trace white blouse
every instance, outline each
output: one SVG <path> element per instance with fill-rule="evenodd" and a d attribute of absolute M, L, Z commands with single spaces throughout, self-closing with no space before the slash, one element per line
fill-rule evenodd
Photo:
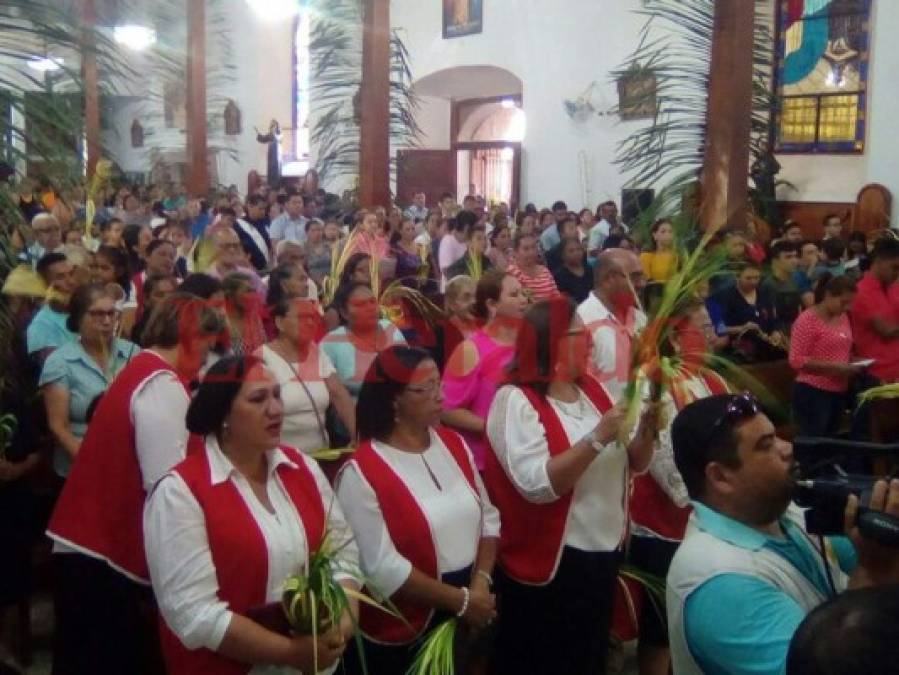
<path fill-rule="evenodd" d="M 312 345 L 305 361 L 291 364 L 268 346 L 263 346 L 261 353 L 264 364 L 275 377 L 281 387 L 281 397 L 284 408 L 284 419 L 282 429 L 282 443 L 308 454 L 315 450 L 329 447 L 329 440 L 319 424 L 324 425 L 330 401 L 330 396 L 325 380 L 336 372 L 333 364 L 326 352 L 317 345 Z M 297 375 L 302 378 L 303 384 L 299 381 Z"/>
<path fill-rule="evenodd" d="M 144 536 L 152 585 L 161 613 L 169 627 L 189 649 L 218 649 L 234 614 L 220 597 L 216 573 L 208 541 L 203 511 L 181 476 L 173 471 L 162 479 L 148 499 L 144 514 Z M 257 524 L 265 542 L 269 567 L 265 603 L 280 601 L 284 581 L 301 570 L 308 558 L 308 546 L 302 521 L 276 470 L 282 464 L 297 466 L 278 448 L 267 452 L 268 466 L 267 493 L 274 512 L 269 512 L 256 497 L 247 479 L 236 470 L 213 436 L 206 438 L 206 448 L 213 484 L 232 481 Z M 341 578 L 354 579 L 358 577 L 358 551 L 354 543 L 343 544 L 353 537 L 327 479 L 314 461 L 304 458 L 321 493 L 333 544 L 341 549 L 339 564 L 347 572 Z M 287 667 L 257 666 L 250 671 L 252 675 L 271 674 L 294 674 L 299 671 Z"/>
<path fill-rule="evenodd" d="M 429 523 L 437 554 L 438 573 L 443 574 L 463 569 L 475 563 L 480 539 L 484 537 L 498 537 L 500 528 L 499 513 L 489 500 L 467 445 L 466 450 L 475 478 L 478 494 L 477 499 L 457 463 L 436 432 L 432 428 L 430 446 L 421 454 L 402 451 L 380 442 L 373 442 L 374 449 L 408 487 Z M 412 571 L 412 563 L 397 551 L 390 536 L 374 490 L 351 461 L 339 476 L 337 494 L 358 543 L 363 571 L 378 593 L 390 597 L 406 582 Z"/>
<path fill-rule="evenodd" d="M 628 453 L 619 442 L 611 442 L 592 462 L 575 485 L 563 540 L 563 544 L 585 551 L 612 551 L 618 548 L 624 535 L 627 519 Z M 498 460 L 513 484 L 525 499 L 534 503 L 552 503 L 561 497 L 553 491 L 546 468 L 550 457 L 546 433 L 533 406 L 518 387 L 508 385 L 499 389 L 488 414 L 486 432 Z M 547 398 L 565 430 L 569 448 L 592 432 L 601 419 L 601 414 L 582 390 L 578 402 L 567 403 Z"/>

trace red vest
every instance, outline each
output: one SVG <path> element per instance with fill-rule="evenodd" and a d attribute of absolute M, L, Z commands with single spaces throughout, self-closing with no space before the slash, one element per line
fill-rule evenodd
<path fill-rule="evenodd" d="M 397 551 L 412 563 L 414 568 L 434 579 L 439 579 L 436 547 L 430 525 L 416 499 L 403 481 L 375 451 L 370 441 L 366 441 L 355 452 L 351 461 L 375 492 L 388 532 Z M 360 604 L 360 624 L 362 632 L 376 642 L 390 644 L 407 644 L 417 638 L 425 628 L 433 615 L 433 609 L 394 597 L 394 604 L 409 625 L 377 609 Z M 478 500 L 480 499 L 476 486 L 472 462 L 460 436 L 447 428 L 438 428 L 436 432 L 455 460 Z"/>
<path fill-rule="evenodd" d="M 48 527 L 48 535 L 90 556 L 104 560 L 119 572 L 138 582 L 149 583 L 142 528 L 143 507 L 146 496 L 135 446 L 135 431 L 131 413 L 131 403 L 134 392 L 153 375 L 162 371 L 175 372 L 173 368 L 153 353 L 145 351 L 136 356 L 119 374 L 102 397 L 80 446 L 79 451 L 56 505 Z M 202 438 L 191 436 L 187 450 L 189 454 L 202 446 Z"/>
<path fill-rule="evenodd" d="M 485 482 L 492 501 L 499 510 L 502 524 L 498 558 L 503 570 L 512 578 L 524 584 L 543 585 L 553 580 L 562 548 L 566 523 L 572 500 L 571 492 L 548 504 L 535 504 L 525 499 L 511 481 L 491 448 L 485 458 Z M 535 409 L 545 432 L 550 456 L 554 457 L 569 449 L 571 445 L 561 421 L 545 397 L 524 386 L 521 390 Z M 606 391 L 593 377 L 585 376 L 578 384 L 600 413 L 606 413 L 613 405 Z"/>
<path fill-rule="evenodd" d="M 204 513 L 207 536 L 219 587 L 218 597 L 228 604 L 230 611 L 241 614 L 265 604 L 268 581 L 268 560 L 265 539 L 248 506 L 231 480 L 212 485 L 208 455 L 204 451 L 193 454 L 175 468 L 190 489 Z M 284 453 L 299 469 L 282 464 L 276 471 L 301 518 L 310 554 L 318 549 L 324 536 L 326 516 L 323 500 L 314 476 L 303 457 L 294 448 L 282 447 Z M 227 659 L 208 649 L 188 650 L 162 620 L 161 621 L 161 642 L 169 675 L 242 675 L 250 671 L 252 666 Z"/>
<path fill-rule="evenodd" d="M 632 523 L 652 532 L 665 539 L 679 541 L 683 539 L 688 519 L 691 512 L 691 506 L 678 507 L 649 473 L 637 477 L 634 481 L 630 510 Z M 725 394 L 729 392 L 726 383 L 717 373 L 703 369 L 699 375 L 712 395 Z M 676 409 L 679 411 L 695 400 L 692 394 L 683 387 L 678 387 L 676 380 L 671 390 Z"/>

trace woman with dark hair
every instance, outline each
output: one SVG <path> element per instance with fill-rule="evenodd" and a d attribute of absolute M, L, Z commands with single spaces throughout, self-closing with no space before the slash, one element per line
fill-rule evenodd
<path fill-rule="evenodd" d="M 313 673 L 315 665 L 332 673 L 354 629 L 350 614 L 335 618 L 335 625 L 319 636 L 281 634 L 254 620 L 252 610 L 281 601 L 285 579 L 301 571 L 326 539 L 337 552 L 335 564 L 342 572 L 341 583 L 349 588 L 359 588 L 352 575 L 358 564 L 358 554 L 333 491 L 316 463 L 295 449 L 281 444 L 283 409 L 278 382 L 256 357 L 224 357 L 209 369 L 186 413 L 187 430 L 205 440 L 203 447 L 173 468 L 158 484 L 148 499 L 143 520 L 150 576 L 163 620 L 161 640 L 168 672 L 172 675 L 249 672 L 257 667 L 271 673 Z"/>
<path fill-rule="evenodd" d="M 131 271 L 127 255 L 121 249 L 105 245 L 99 247 L 95 253 L 91 266 L 91 270 L 94 283 L 108 284 L 113 283 L 117 284 L 122 288 L 126 305 L 132 303 L 136 308 L 136 302 L 133 291 Z"/>
<path fill-rule="evenodd" d="M 147 324 L 154 307 L 178 289 L 178 279 L 174 274 L 152 275 L 146 278 L 143 288 L 144 298 L 144 309 L 140 318 L 135 323 L 131 331 L 131 338 L 134 343 L 140 345 L 142 340 L 142 333 Z"/>
<path fill-rule="evenodd" d="M 364 253 L 380 261 L 387 257 L 389 253 L 389 241 L 383 237 L 379 227 L 379 217 L 375 211 L 362 209 L 356 212 L 353 222 L 354 226 L 346 245 L 350 246 L 353 254 Z"/>
<path fill-rule="evenodd" d="M 498 630 L 493 673 L 522 675 L 554 673 L 604 673 L 621 542 L 626 533 L 629 475 L 645 471 L 652 456 L 657 424 L 649 413 L 642 416 L 633 440 L 626 447 L 617 441 L 626 414 L 622 408 L 614 407 L 604 388 L 587 371 L 590 358 L 590 336 L 570 299 L 560 297 L 533 305 L 525 315 L 509 370 L 510 384 L 499 389 L 488 414 L 486 432 L 492 451 L 486 455 L 485 482 L 501 514 L 502 524 L 497 589 L 503 600 L 503 617 Z"/>
<path fill-rule="evenodd" d="M 433 279 L 434 271 L 431 258 L 427 246 L 416 244 L 416 230 L 414 222 L 409 218 L 404 218 L 399 230 L 391 239 L 393 255 L 397 261 L 396 268 L 396 278 L 406 286 L 425 292 Z M 423 267 L 427 268 L 424 274 L 421 272 Z"/>
<path fill-rule="evenodd" d="M 265 303 L 267 307 L 272 307 L 284 300 L 299 298 L 315 301 L 315 298 L 308 298 L 309 288 L 309 276 L 302 265 L 293 263 L 286 263 L 277 266 L 271 273 L 269 277 L 267 294 Z"/>
<path fill-rule="evenodd" d="M 661 219 L 654 222 L 650 229 L 651 241 L 649 250 L 640 254 L 640 260 L 648 282 L 654 282 L 663 283 L 669 280 L 676 270 L 677 264 L 677 258 L 674 246 L 675 242 L 673 225 L 668 219 Z"/>
<path fill-rule="evenodd" d="M 335 304 L 344 324 L 329 332 L 322 341 L 322 347 L 332 361 L 341 381 L 355 399 L 360 391 L 364 375 L 379 352 L 395 344 L 405 344 L 405 340 L 397 327 L 387 319 L 379 320 L 378 302 L 369 286 L 363 283 L 355 282 L 343 287 L 335 299 Z"/>
<path fill-rule="evenodd" d="M 192 273 L 186 277 L 179 287 L 179 292 L 192 295 L 205 300 L 219 301 L 220 302 L 224 300 L 224 293 L 221 281 L 211 276 L 201 273 Z"/>
<path fill-rule="evenodd" d="M 283 439 L 285 443 L 307 454 L 319 449 L 330 447 L 331 439 L 326 427 L 326 413 L 331 404 L 351 439 L 355 438 L 355 412 L 352 398 L 340 379 L 329 357 L 316 340 L 322 322 L 320 312 L 315 303 L 305 300 L 284 298 L 271 308 L 277 336 L 261 348 L 261 356 L 266 366 L 280 384 L 284 411 Z"/>
<path fill-rule="evenodd" d="M 848 312 L 856 293 L 856 284 L 847 276 L 832 276 L 826 271 L 815 284 L 815 304 L 800 315 L 793 324 L 789 357 L 791 367 L 798 372 L 793 391 L 793 415 L 800 436 L 817 437 L 831 436 L 837 432 L 842 415 L 848 404 L 847 395 L 852 378 L 866 371 L 863 363 L 852 361 L 853 333 Z"/>
<path fill-rule="evenodd" d="M 773 300 L 764 288 L 760 288 L 761 274 L 759 266 L 752 262 L 745 262 L 738 267 L 735 284 L 719 292 L 716 296 L 722 310 L 723 320 L 727 328 L 727 333 L 732 337 L 731 346 L 740 357 L 748 361 L 774 360 L 785 356 L 783 334 L 776 330 L 776 314 Z"/>
<path fill-rule="evenodd" d="M 460 617 L 466 626 L 476 630 L 490 625 L 496 617 L 496 605 L 491 586 L 500 522 L 477 473 L 469 448 L 457 434 L 438 425 L 442 408 L 440 376 L 436 363 L 422 350 L 394 346 L 379 354 L 366 375 L 357 406 L 358 430 L 361 444 L 337 479 L 337 493 L 359 545 L 362 569 L 378 592 L 390 598 L 406 621 L 362 607 L 360 621 L 368 673 L 403 674 L 410 668 L 421 635 L 452 615 Z M 345 661 L 348 673 L 355 675 L 365 672 L 352 652 Z M 456 672 L 467 672 L 460 662 Z"/>
<path fill-rule="evenodd" d="M 225 312 L 227 319 L 229 341 L 228 346 L 232 353 L 239 356 L 252 354 L 266 342 L 266 335 L 263 323 L 264 307 L 259 296 L 255 291 L 250 277 L 241 273 L 234 273 L 227 276 L 222 282 L 225 299 Z"/>
<path fill-rule="evenodd" d="M 135 274 L 141 271 L 145 268 L 145 260 L 146 250 L 148 246 L 153 239 L 152 231 L 148 225 L 126 225 L 123 232 L 123 241 L 125 252 L 128 258 L 130 268 Z"/>
<path fill-rule="evenodd" d="M 561 254 L 561 264 L 553 273 L 556 284 L 561 293 L 571 298 L 578 304 L 585 301 L 593 288 L 593 276 L 591 270 L 586 261 L 586 252 L 583 244 L 575 237 L 564 237 L 559 246 Z"/>
<path fill-rule="evenodd" d="M 371 287 L 372 279 L 371 271 L 372 257 L 366 253 L 355 253 L 348 258 L 341 272 L 339 282 L 331 304 L 325 309 L 324 318 L 326 329 L 330 331 L 342 325 L 343 320 L 337 305 L 337 299 L 351 284 L 360 283 Z"/>
<path fill-rule="evenodd" d="M 518 233 L 513 240 L 515 262 L 509 265 L 507 272 L 516 278 L 524 289 L 526 294 L 534 301 L 544 300 L 555 296 L 559 293 L 554 279 L 549 270 L 539 262 L 538 238 L 533 235 Z"/>
<path fill-rule="evenodd" d="M 53 351 L 44 363 L 39 381 L 47 414 L 47 423 L 57 442 L 53 461 L 55 473 L 63 478 L 67 476 L 87 428 L 87 410 L 93 400 L 104 393 L 116 376 L 140 350 L 136 344 L 116 337 L 116 329 L 119 317 L 115 304 L 116 299 L 109 287 L 98 284 L 79 287 L 70 298 L 67 328 L 78 335 L 78 339 L 70 342 Z"/>
<path fill-rule="evenodd" d="M 485 323 L 482 329 L 475 332 L 452 352 L 444 370 L 443 383 L 444 404 L 443 423 L 461 432 L 472 450 L 478 469 L 482 471 L 487 450 L 484 433 L 487 414 L 496 391 L 505 379 L 505 368 L 512 359 L 519 328 L 527 306 L 527 300 L 518 281 L 510 275 L 499 271 L 489 271 L 481 278 L 476 287 L 475 314 Z"/>
<path fill-rule="evenodd" d="M 65 673 L 153 673 L 156 648 L 151 595 L 141 523 L 145 497 L 157 480 L 197 447 L 183 424 L 190 399 L 188 388 L 224 326 L 220 316 L 204 300 L 177 292 L 157 306 L 143 334 L 148 348 L 133 358 L 111 384 L 97 406 L 50 521 L 47 534 L 53 540 L 56 617 L 54 663 Z"/>
<path fill-rule="evenodd" d="M 511 231 L 508 225 L 496 225 L 489 236 L 490 244 L 490 248 L 486 254 L 493 266 L 500 270 L 505 271 L 511 261 L 512 253 L 512 238 Z"/>

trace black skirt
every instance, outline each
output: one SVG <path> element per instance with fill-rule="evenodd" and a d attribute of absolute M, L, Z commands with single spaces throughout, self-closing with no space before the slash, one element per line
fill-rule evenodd
<path fill-rule="evenodd" d="M 605 674 L 615 586 L 620 560 L 620 552 L 586 552 L 565 546 L 555 578 L 543 587 L 518 583 L 498 570 L 497 577 L 499 620 L 490 672 L 494 675 L 599 675 Z"/>
<path fill-rule="evenodd" d="M 53 657 L 53 675 L 158 675 L 165 672 L 159 647 L 157 613 L 150 588 L 134 582 L 114 570 L 103 561 L 77 553 L 53 554 L 54 572 L 54 600 L 56 616 Z"/>

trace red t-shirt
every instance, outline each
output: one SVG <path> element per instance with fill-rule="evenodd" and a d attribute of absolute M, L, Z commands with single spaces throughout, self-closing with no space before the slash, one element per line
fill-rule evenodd
<path fill-rule="evenodd" d="M 899 287 L 895 284 L 887 288 L 868 271 L 858 284 L 857 293 L 850 310 L 850 314 L 857 353 L 859 357 L 874 359 L 875 363 L 868 369 L 873 376 L 885 382 L 894 382 L 899 380 L 899 338 L 883 338 L 873 328 L 872 319 L 881 318 L 891 324 L 899 324 Z"/>

